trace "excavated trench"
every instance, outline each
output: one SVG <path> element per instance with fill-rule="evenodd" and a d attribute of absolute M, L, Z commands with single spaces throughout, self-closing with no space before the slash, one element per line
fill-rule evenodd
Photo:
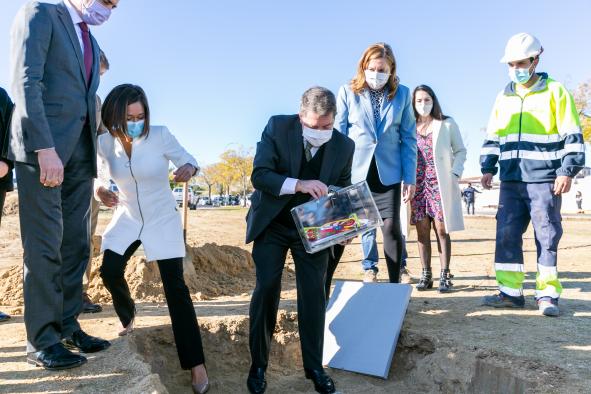
<path fill-rule="evenodd" d="M 545 366 L 528 359 L 520 359 L 476 348 L 468 349 L 449 345 L 413 332 L 402 331 L 388 380 L 337 370 L 329 370 L 341 393 L 505 393 L 572 392 L 568 387 L 565 371 L 555 366 Z M 248 336 L 248 319 L 240 316 L 220 319 L 202 319 L 201 328 L 206 356 L 207 369 L 213 382 L 212 393 L 246 393 L 245 380 L 249 365 Z M 290 393 L 313 392 L 312 384 L 303 378 L 296 317 L 294 313 L 280 312 L 277 328 L 272 346 L 268 375 L 269 393 Z M 180 369 L 170 325 L 137 330 L 131 337 L 132 345 L 158 375 L 170 393 L 190 392 L 190 380 L 188 372 Z"/>

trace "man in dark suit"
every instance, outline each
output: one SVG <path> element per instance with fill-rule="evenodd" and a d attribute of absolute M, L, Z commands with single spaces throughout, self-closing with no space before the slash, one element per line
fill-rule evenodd
<path fill-rule="evenodd" d="M 335 384 L 322 368 L 323 337 L 325 317 L 325 298 L 324 285 L 328 261 L 328 251 L 324 250 L 311 255 L 306 252 L 291 215 L 291 209 L 310 200 L 327 194 L 328 186 L 332 185 L 344 187 L 350 184 L 354 142 L 333 128 L 336 111 L 336 101 L 333 93 L 322 87 L 313 87 L 303 94 L 299 115 L 275 116 L 270 119 L 257 146 L 251 180 L 255 189 L 247 219 L 246 243 L 254 241 L 252 253 L 256 269 L 256 285 L 250 305 L 250 349 L 252 362 L 247 382 L 250 393 L 263 393 L 266 389 L 265 371 L 268 365 L 269 347 L 275 327 L 281 288 L 281 277 L 288 249 L 295 260 L 297 288 L 299 328 L 305 376 L 313 381 L 316 391 L 322 393 L 335 393 Z"/>
<path fill-rule="evenodd" d="M 9 126 L 14 105 L 7 93 L 3 88 L 0 88 L 0 224 L 1 222 L 2 214 L 5 198 L 7 192 L 13 191 L 13 165 L 12 161 L 7 159 L 8 138 Z M 6 321 L 10 319 L 10 316 L 0 311 L 0 322 Z"/>
<path fill-rule="evenodd" d="M 19 190 L 19 210 L 24 256 L 24 296 L 28 362 L 51 370 L 71 368 L 84 364 L 87 358 L 68 349 L 75 349 L 87 354 L 105 349 L 110 345 L 108 341 L 90 336 L 82 330 L 77 319 L 82 307 L 82 279 L 89 256 L 89 224 L 88 219 L 93 179 L 96 175 L 96 92 L 99 81 L 99 46 L 89 31 L 89 25 L 98 25 L 106 21 L 119 0 L 66 0 L 57 4 L 30 2 L 23 6 L 15 17 L 11 33 L 12 73 L 12 91 L 15 102 L 9 146 L 9 159 L 14 160 Z"/>

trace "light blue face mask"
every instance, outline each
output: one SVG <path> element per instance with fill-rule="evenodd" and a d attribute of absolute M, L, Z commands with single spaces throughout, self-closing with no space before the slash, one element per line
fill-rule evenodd
<path fill-rule="evenodd" d="M 531 78 L 533 73 L 531 71 L 530 73 L 530 68 L 510 68 L 509 71 L 509 76 L 512 82 L 523 85 L 527 83 Z"/>
<path fill-rule="evenodd" d="M 144 120 L 140 120 L 136 122 L 128 121 L 127 124 L 127 135 L 131 137 L 132 138 L 136 138 L 140 136 L 143 132 L 144 128 Z"/>

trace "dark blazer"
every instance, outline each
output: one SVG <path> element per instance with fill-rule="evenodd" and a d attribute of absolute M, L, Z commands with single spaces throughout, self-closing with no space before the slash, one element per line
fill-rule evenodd
<path fill-rule="evenodd" d="M 10 171 L 6 176 L 0 179 L 0 192 L 13 191 L 13 162 L 7 158 L 8 148 L 8 138 L 10 122 L 14 106 L 10 98 L 4 89 L 0 88 L 0 160 L 8 164 Z"/>
<path fill-rule="evenodd" d="M 303 143 L 302 128 L 298 115 L 280 115 L 271 117 L 263 132 L 261 140 L 257 145 L 251 181 L 255 189 L 251 199 L 251 206 L 247 215 L 247 224 L 246 243 L 251 242 L 261 234 L 286 205 L 293 195 L 279 195 L 283 184 L 286 178 L 298 178 L 303 158 Z M 332 137 L 325 145 L 322 166 L 319 180 L 328 186 L 332 185 L 343 187 L 351 184 L 351 170 L 354 148 L 354 142 L 346 136 L 333 129 Z"/>
<path fill-rule="evenodd" d="M 54 147 L 65 166 L 69 161 L 85 123 L 89 123 L 92 136 L 93 152 L 96 152 L 96 93 L 99 83 L 99 45 L 91 34 L 93 65 L 90 83 L 87 88 L 83 55 L 73 22 L 64 3 L 50 4 L 33 1 L 22 7 L 16 17 L 11 31 L 12 73 L 12 92 L 16 107 L 13 115 L 10 141 L 9 158 L 15 161 L 37 165 L 37 150 Z"/>

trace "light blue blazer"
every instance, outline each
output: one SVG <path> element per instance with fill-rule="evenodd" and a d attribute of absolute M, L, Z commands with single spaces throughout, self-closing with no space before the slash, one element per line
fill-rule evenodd
<path fill-rule="evenodd" d="M 377 168 L 381 182 L 387 186 L 398 183 L 402 181 L 406 184 L 415 184 L 416 178 L 417 149 L 416 136 L 416 123 L 411 101 L 411 94 L 407 86 L 399 85 L 396 93 L 392 100 L 387 99 L 387 91 L 381 109 L 381 119 L 377 126 L 374 119 L 369 90 L 365 89 L 359 94 L 355 94 L 348 83 L 339 89 L 337 100 L 337 112 L 335 124 L 335 128 L 352 139 L 355 143 L 355 149 L 352 167 L 352 182 L 356 183 L 366 179 L 372 158 L 375 154 Z"/>

